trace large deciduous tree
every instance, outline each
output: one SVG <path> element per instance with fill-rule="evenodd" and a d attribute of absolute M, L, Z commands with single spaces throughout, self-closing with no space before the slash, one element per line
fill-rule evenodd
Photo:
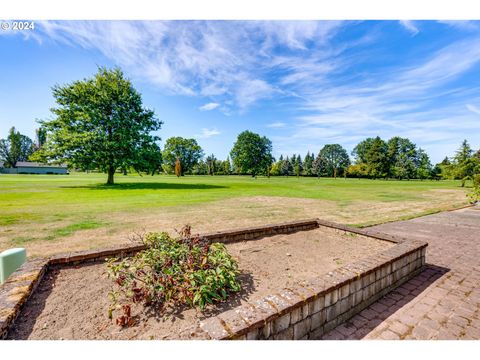
<path fill-rule="evenodd" d="M 230 156 L 234 165 L 240 173 L 247 174 L 251 174 L 253 178 L 260 174 L 268 174 L 271 165 L 274 160 L 272 154 L 272 144 L 270 140 L 264 136 L 263 137 L 255 133 L 248 131 L 244 131 L 238 135 L 237 139 L 230 153 Z"/>
<path fill-rule="evenodd" d="M 151 146 L 146 146 L 141 149 L 138 154 L 137 159 L 133 164 L 133 168 L 139 173 L 144 172 L 153 176 L 156 172 L 160 172 L 162 168 L 163 159 L 162 158 L 162 154 L 157 144 L 151 144 Z"/>
<path fill-rule="evenodd" d="M 428 155 L 422 148 L 419 148 L 417 152 L 417 178 L 421 179 L 422 180 L 430 178 L 434 178 L 437 176 L 438 170 L 433 168 Z"/>
<path fill-rule="evenodd" d="M 34 151 L 34 143 L 28 136 L 24 135 L 14 129 L 16 127 L 12 127 L 9 131 L 9 133 L 6 139 L 0 139 L 0 159 L 4 162 L 4 166 L 14 168 L 19 161 L 27 161 L 29 157 Z"/>
<path fill-rule="evenodd" d="M 346 169 L 350 164 L 350 160 L 347 152 L 341 145 L 337 144 L 326 144 L 320 151 L 319 156 L 324 162 L 326 170 L 328 175 L 336 178 L 336 175 L 343 174 Z"/>
<path fill-rule="evenodd" d="M 364 163 L 368 163 L 368 154 L 375 140 L 375 138 L 373 138 L 369 137 L 362 141 L 356 145 L 352 152 L 352 156 L 354 157 L 355 161 L 357 164 Z"/>
<path fill-rule="evenodd" d="M 355 172 L 359 173 L 366 172 L 366 176 L 373 178 L 385 177 L 387 175 L 389 167 L 389 162 L 387 154 L 387 143 L 378 136 L 374 138 L 368 138 L 360 142 L 354 149 L 352 153 L 356 160 L 357 167 L 351 169 L 351 173 Z"/>
<path fill-rule="evenodd" d="M 188 172 L 192 171 L 195 166 L 203 156 L 203 151 L 195 139 L 187 139 L 180 137 L 173 137 L 168 139 L 167 138 L 163 152 L 163 159 L 167 171 L 172 171 L 175 167 L 177 159 L 179 159 L 181 166 L 181 176 Z"/>
<path fill-rule="evenodd" d="M 38 153 L 44 159 L 67 163 L 71 166 L 85 170 L 92 169 L 100 169 L 108 174 L 107 184 L 113 184 L 115 171 L 120 168 L 136 167 L 140 168 L 145 167 L 144 158 L 148 156 L 154 157 L 160 150 L 157 144 L 160 138 L 150 133 L 160 129 L 162 122 L 157 119 L 153 111 L 143 107 L 140 93 L 135 90 L 130 80 L 126 79 L 122 71 L 118 68 L 110 69 L 101 67 L 93 77 L 73 82 L 66 85 L 57 85 L 53 87 L 53 94 L 57 106 L 51 110 L 55 116 L 54 120 L 41 121 L 42 126 L 47 132 L 47 141 Z"/>
<path fill-rule="evenodd" d="M 394 178 L 401 179 L 410 179 L 415 178 L 418 159 L 418 155 L 416 145 L 407 138 L 402 138 L 397 136 L 390 139 L 387 144 L 388 148 L 387 152 L 389 161 L 389 175 Z"/>

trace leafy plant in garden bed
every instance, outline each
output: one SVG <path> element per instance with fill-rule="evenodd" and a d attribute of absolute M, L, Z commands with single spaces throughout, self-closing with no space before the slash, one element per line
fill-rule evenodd
<path fill-rule="evenodd" d="M 109 311 L 109 317 L 113 318 L 113 310 L 121 309 L 123 314 L 117 320 L 117 325 L 128 326 L 134 324 L 131 315 L 131 303 L 142 303 L 147 306 L 154 306 L 162 309 L 168 306 L 186 305 L 203 309 L 209 304 L 226 299 L 230 293 L 240 291 L 240 283 L 237 277 L 239 273 L 237 262 L 230 256 L 224 244 L 218 243 L 211 243 L 206 239 L 197 235 L 193 236 L 190 227 L 186 226 L 179 233 L 178 238 L 173 238 L 167 233 L 149 233 L 141 238 L 147 248 L 130 258 L 121 260 L 114 258 L 107 260 L 108 276 L 113 279 L 118 286 L 118 291 L 112 291 L 109 295 L 112 301 Z"/>

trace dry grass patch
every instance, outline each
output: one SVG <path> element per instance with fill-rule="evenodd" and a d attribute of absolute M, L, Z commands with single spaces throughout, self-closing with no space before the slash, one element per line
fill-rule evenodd
<path fill-rule="evenodd" d="M 68 252 L 128 243 L 131 232 L 156 231 L 166 231 L 173 233 L 178 224 L 189 224 L 198 232 L 203 233 L 213 231 L 242 228 L 252 226 L 311 218 L 318 218 L 348 224 L 363 226 L 399 220 L 448 209 L 465 204 L 464 190 L 433 189 L 419 195 L 417 200 L 393 201 L 376 201 L 358 200 L 347 202 L 324 200 L 270 196 L 239 197 L 198 204 L 153 208 L 131 212 L 123 211 L 97 217 L 96 221 L 107 225 L 92 229 L 78 230 L 67 236 L 63 236 L 45 241 L 44 232 L 50 232 L 69 225 L 63 221 L 54 225 L 45 225 L 41 232 L 35 224 L 22 228 L 12 225 L 0 232 L 0 245 L 11 246 L 11 234 L 14 230 L 16 238 L 23 236 L 39 235 L 29 239 L 27 248 L 30 256 L 45 256 L 63 252 Z"/>

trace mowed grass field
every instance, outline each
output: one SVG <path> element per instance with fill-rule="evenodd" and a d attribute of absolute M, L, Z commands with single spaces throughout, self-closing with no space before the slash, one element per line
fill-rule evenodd
<path fill-rule="evenodd" d="M 348 179 L 277 177 L 256 179 L 240 176 L 186 176 L 182 178 L 162 175 L 150 176 L 126 175 L 116 175 L 116 186 L 105 186 L 106 176 L 102 174 L 73 173 L 69 175 L 0 175 L 0 251 L 17 246 L 27 247 L 28 256 L 45 256 L 53 254 L 127 243 L 134 232 L 155 231 L 172 231 L 190 223 L 194 232 L 232 229 L 249 226 L 316 217 L 356 226 L 364 226 L 413 217 L 462 206 L 467 204 L 466 192 L 457 181 L 397 181 Z"/>

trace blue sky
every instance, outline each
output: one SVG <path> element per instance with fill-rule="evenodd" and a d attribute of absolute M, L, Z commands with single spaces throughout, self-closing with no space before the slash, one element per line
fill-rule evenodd
<path fill-rule="evenodd" d="M 269 137 L 273 143 L 274 155 L 313 152 L 317 153 L 325 143 L 340 143 L 350 151 L 363 138 L 380 135 L 384 140 L 396 135 L 408 137 L 429 153 L 434 163 L 447 155 L 451 156 L 465 137 L 476 150 L 480 145 L 480 22 L 468 21 L 244 21 L 54 21 L 35 23 L 35 30 L 22 32 L 0 31 L 0 138 L 4 138 L 11 125 L 33 138 L 36 120 L 49 118 L 53 100 L 50 87 L 88 77 L 95 73 L 98 66 L 120 66 L 142 94 L 145 106 L 153 109 L 164 124 L 159 133 L 163 140 L 171 136 L 195 137 L 207 153 L 226 158 L 239 132 L 248 129 Z"/>

